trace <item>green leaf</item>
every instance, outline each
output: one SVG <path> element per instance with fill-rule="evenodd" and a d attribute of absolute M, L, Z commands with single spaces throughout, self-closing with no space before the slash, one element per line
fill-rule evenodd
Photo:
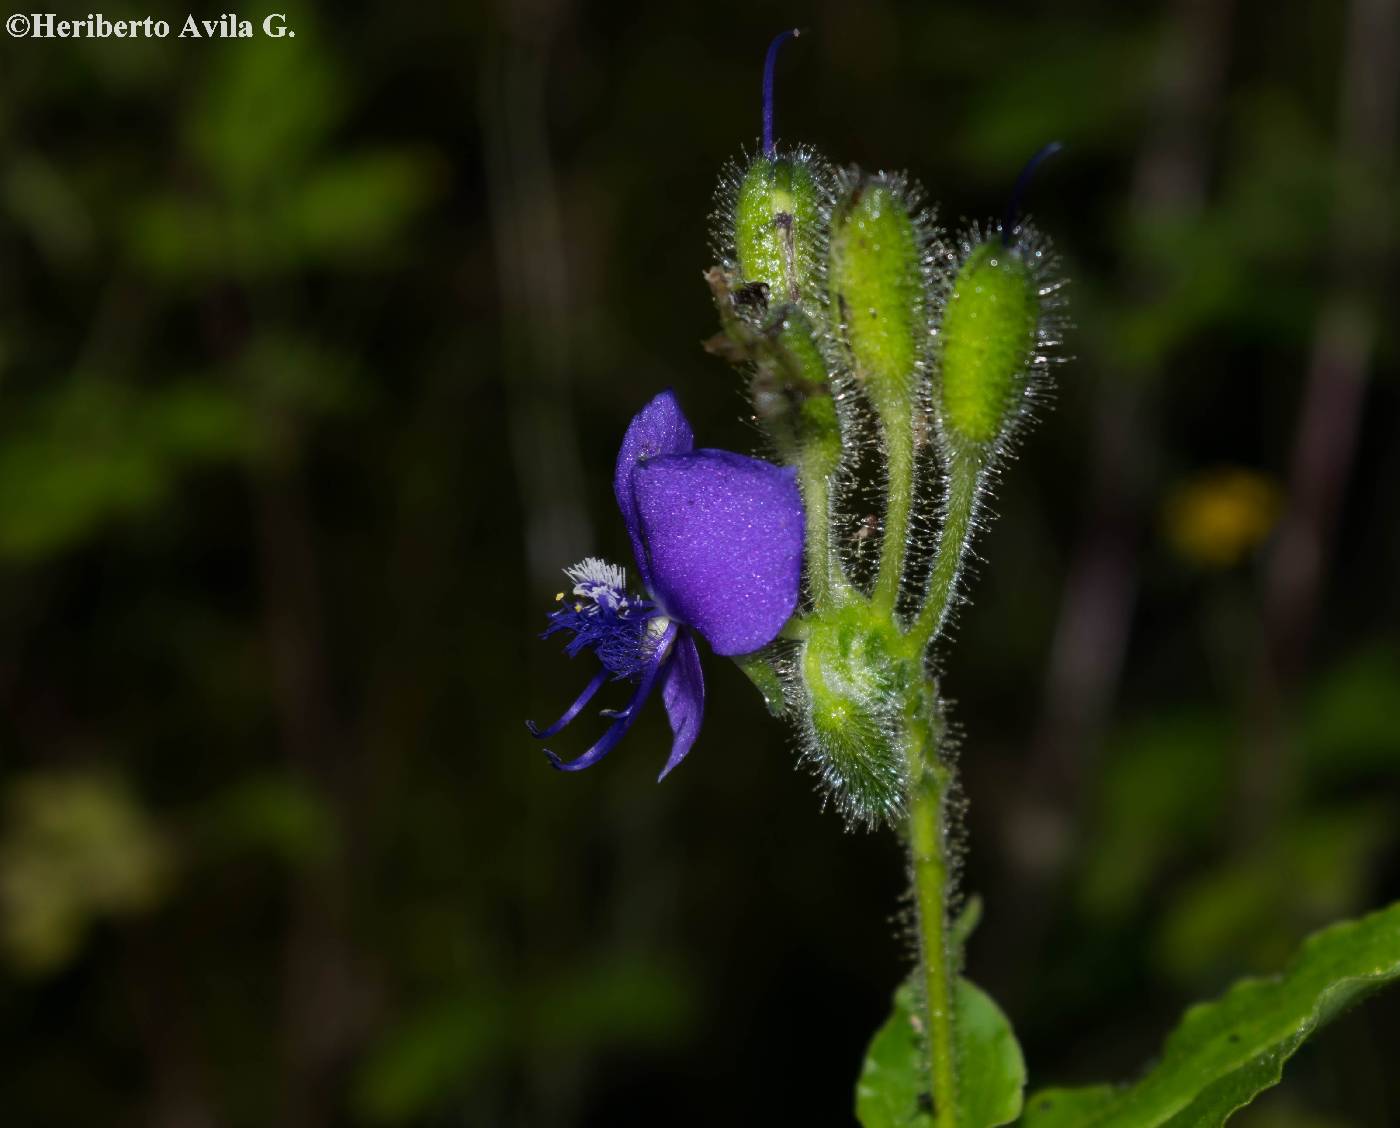
<path fill-rule="evenodd" d="M 1230 1115 L 1280 1079 L 1284 1063 L 1311 1034 L 1357 1000 L 1400 977 L 1400 907 L 1398 903 L 1358 921 L 1335 925 L 1310 937 L 1290 967 L 1278 977 L 1240 981 L 1216 1002 L 1192 1007 L 1167 1041 L 1160 1061 L 1136 1083 L 1120 1088 L 1101 1086 L 1080 1090 L 1048 1090 L 1031 1097 L 1024 1128 L 1218 1128 Z"/>
<path fill-rule="evenodd" d="M 485 988 L 476 977 L 459 993 L 428 1000 L 397 1023 L 389 1026 L 372 1046 L 353 1083 L 351 1099 L 361 1121 L 378 1126 L 448 1120 L 450 1107 L 461 1102 L 485 1073 L 533 1052 L 549 1058 L 660 1044 L 682 1035 L 696 1005 L 684 975 L 637 952 L 622 952 L 600 962 L 579 961 L 535 981 L 529 989 Z"/>
<path fill-rule="evenodd" d="M 1309 787 L 1319 790 L 1340 785 L 1353 786 L 1358 778 L 1389 773 L 1400 754 L 1400 732 L 1394 722 L 1394 687 L 1400 683 L 1400 654 L 1392 644 L 1377 642 L 1348 656 L 1315 681 L 1302 715 L 1301 744 L 1307 763 Z"/>
<path fill-rule="evenodd" d="M 244 454 L 258 439 L 251 416 L 230 392 L 189 380 L 173 381 L 153 389 L 135 387 L 101 374 L 73 374 L 35 407 L 6 419 L 0 438 L 0 557 L 32 561 L 81 541 L 110 519 L 151 511 L 169 496 L 186 468 L 199 463 L 214 463 Z"/>
<path fill-rule="evenodd" d="M 299 244 L 305 261 L 338 260 L 381 249 L 392 241 L 404 224 L 429 198 L 438 173 L 429 159 L 407 151 L 374 151 L 353 155 L 313 170 L 295 190 L 285 217 L 289 237 Z"/>
<path fill-rule="evenodd" d="M 331 55 L 317 46 L 323 40 L 305 33 L 296 40 L 256 40 L 241 50 L 212 55 L 201 94 L 187 104 L 186 144 L 213 177 L 224 197 L 247 201 L 276 190 L 313 158 L 345 114 L 349 88 L 344 74 Z"/>
<path fill-rule="evenodd" d="M 1112 740 L 1096 789 L 1093 820 L 1094 848 L 1086 853 L 1080 895 L 1083 908 L 1098 922 L 1120 920 L 1141 909 L 1141 894 L 1165 868 L 1180 866 L 1216 834 L 1223 818 L 1230 784 L 1228 771 L 1231 734 L 1220 715 L 1192 710 L 1172 710 L 1125 726 Z"/>
<path fill-rule="evenodd" d="M 958 1099 L 960 1128 L 993 1128 L 1013 1121 L 1021 1113 L 1026 1075 L 1022 1053 L 1007 1018 L 990 997 L 964 978 L 957 984 Z M 905 982 L 894 995 L 894 1011 L 872 1040 L 856 1090 L 856 1114 L 864 1128 L 931 1128 L 929 1089 L 922 1040 L 916 1024 L 917 998 L 913 982 Z"/>

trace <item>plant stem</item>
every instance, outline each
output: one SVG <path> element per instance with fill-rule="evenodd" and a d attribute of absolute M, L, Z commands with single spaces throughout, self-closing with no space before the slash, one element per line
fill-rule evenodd
<path fill-rule="evenodd" d="M 947 850 L 947 799 L 952 771 L 938 758 L 937 689 L 923 671 L 926 652 L 946 621 L 975 522 L 985 461 L 979 453 L 954 450 L 947 460 L 944 512 L 935 559 L 923 607 L 906 636 L 908 659 L 917 666 L 918 674 L 912 708 L 905 711 L 906 753 L 910 782 L 908 828 L 908 843 L 917 917 L 928 1071 L 934 1103 L 933 1116 L 937 1128 L 957 1128 L 958 1118 L 955 1025 L 955 954 L 950 943 L 948 913 L 952 882 Z"/>
<path fill-rule="evenodd" d="M 825 603 L 830 593 L 832 565 L 830 543 L 830 494 L 828 477 L 819 466 L 813 464 L 818 458 L 809 451 L 799 464 L 800 481 L 805 508 L 805 546 L 808 578 L 811 598 L 818 607 Z"/>
<path fill-rule="evenodd" d="M 898 596 L 906 545 L 913 493 L 913 443 L 912 420 L 901 416 L 901 410 L 881 411 L 888 460 L 887 483 L 887 509 L 881 544 L 881 557 L 874 597 L 877 606 L 893 610 Z M 907 415 L 907 406 L 902 411 Z"/>
<path fill-rule="evenodd" d="M 948 904 L 952 881 L 947 854 L 946 799 L 950 777 L 947 768 L 939 762 L 932 683 L 925 680 L 920 707 L 907 718 L 906 752 L 911 780 L 908 825 L 908 839 L 918 926 L 928 1072 L 932 1090 L 934 1123 L 940 1128 L 956 1128 L 958 1121 L 955 1027 L 954 958 L 949 941 Z"/>
<path fill-rule="evenodd" d="M 952 603 L 979 508 L 980 488 L 986 460 L 978 453 L 954 450 L 947 459 L 944 509 L 935 558 L 923 607 L 907 634 L 916 652 L 922 654 L 943 629 Z"/>

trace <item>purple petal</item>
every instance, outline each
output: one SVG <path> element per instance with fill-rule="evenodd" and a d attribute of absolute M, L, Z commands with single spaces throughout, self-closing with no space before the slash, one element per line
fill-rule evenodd
<path fill-rule="evenodd" d="M 653 689 L 662 669 L 667 663 L 669 647 L 679 630 L 673 623 L 658 641 L 656 657 L 645 669 L 637 689 L 626 708 L 621 713 L 613 714 L 616 718 L 601 738 L 590 748 L 576 759 L 566 762 L 549 750 L 545 750 L 550 762 L 558 770 L 571 772 L 583 770 L 595 764 L 612 750 L 631 727 Z"/>
<path fill-rule="evenodd" d="M 672 391 L 668 389 L 657 395 L 635 416 L 623 438 L 615 470 L 615 495 L 632 543 L 644 586 L 650 588 L 650 577 L 632 487 L 632 476 L 637 464 L 656 457 L 686 453 L 694 448 L 693 432 Z"/>
<path fill-rule="evenodd" d="M 797 606 L 804 534 L 803 508 L 794 470 L 726 451 L 705 449 L 686 454 L 659 457 L 638 464 L 633 471 L 633 490 L 652 592 L 667 615 L 700 632 L 718 655 L 743 654 L 757 649 L 774 639 Z"/>
<path fill-rule="evenodd" d="M 705 694 L 704 682 L 698 649 L 689 633 L 682 631 L 676 641 L 673 655 L 667 665 L 662 681 L 662 696 L 674 738 L 670 756 L 658 779 L 658 783 L 685 758 L 698 735 L 703 717 Z"/>
<path fill-rule="evenodd" d="M 578 697 L 555 723 L 544 729 L 540 729 L 531 721 L 526 721 L 527 727 L 532 735 L 541 739 L 555 735 L 570 723 L 587 704 L 602 686 L 609 676 L 609 671 L 603 667 L 593 678 Z"/>

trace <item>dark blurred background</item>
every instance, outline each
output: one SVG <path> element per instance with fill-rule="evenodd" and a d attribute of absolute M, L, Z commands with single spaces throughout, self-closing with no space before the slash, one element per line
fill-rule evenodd
<path fill-rule="evenodd" d="M 600 768 L 569 778 L 552 773 L 521 722 L 555 716 L 589 674 L 537 636 L 565 566 L 590 553 L 631 562 L 609 483 L 617 442 L 631 414 L 663 385 L 675 386 L 706 445 L 754 448 L 737 377 L 699 347 L 716 326 L 704 284 L 711 192 L 722 162 L 755 143 L 762 50 L 782 25 L 806 27 L 779 66 L 779 132 L 845 162 L 911 171 L 951 225 L 999 213 L 1021 161 L 1051 137 L 1068 147 L 1035 184 L 1031 209 L 1063 253 L 1076 322 L 1055 403 L 1005 477 L 973 593 L 945 655 L 970 799 L 965 885 L 987 900 L 968 969 L 1013 1016 L 1038 1084 L 1122 1078 L 1152 1052 L 1183 1006 L 1250 970 L 1274 970 L 1308 930 L 1400 896 L 1400 638 L 1396 587 L 1400 406 L 1394 321 L 1398 0 L 1232 0 L 584 7 L 562 0 L 436 7 L 367 1 L 289 12 L 295 40 L 0 41 L 0 1080 L 6 1125 L 846 1125 L 861 1054 L 905 968 L 902 855 L 892 834 L 847 833 L 796 764 L 791 739 L 731 663 L 707 659 L 710 707 L 697 751 L 660 787 L 668 734 L 656 707 Z M 1382 998 L 1333 1027 L 1291 1064 L 1285 1086 L 1239 1123 L 1305 1127 L 1400 1124 L 1400 1001 Z"/>

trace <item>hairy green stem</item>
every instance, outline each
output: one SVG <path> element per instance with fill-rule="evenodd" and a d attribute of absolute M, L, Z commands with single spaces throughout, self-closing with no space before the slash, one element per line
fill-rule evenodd
<path fill-rule="evenodd" d="M 982 477 L 987 463 L 980 453 L 954 451 L 947 460 L 944 508 L 934 562 L 924 603 L 908 634 L 918 652 L 923 653 L 942 630 L 951 607 L 978 511 Z"/>
<path fill-rule="evenodd" d="M 939 1128 L 957 1128 L 958 1120 L 954 982 L 957 970 L 949 932 L 948 905 L 952 890 L 947 841 L 946 800 L 951 775 L 939 759 L 932 684 L 925 682 L 922 707 L 906 718 L 907 731 L 906 752 L 910 777 L 908 840 L 917 918 L 928 1072 L 932 1091 L 934 1124 Z"/>
<path fill-rule="evenodd" d="M 821 607 L 830 595 L 832 566 L 830 542 L 830 493 L 828 477 L 819 466 L 812 465 L 818 457 L 809 452 L 799 460 L 799 476 L 805 507 L 805 548 L 810 594 L 814 604 Z"/>
<path fill-rule="evenodd" d="M 881 411 L 881 421 L 885 435 L 888 461 L 887 474 L 887 508 L 881 546 L 879 573 L 874 593 L 874 602 L 883 609 L 893 610 L 898 596 L 908 535 L 908 527 L 913 498 L 913 466 L 914 460 L 912 418 L 901 418 L 899 411 Z"/>
<path fill-rule="evenodd" d="M 955 1022 L 956 957 L 947 913 L 954 886 L 948 855 L 947 797 L 952 781 L 951 771 L 939 758 L 936 688 L 923 672 L 924 655 L 947 619 L 975 521 L 985 460 L 978 454 L 954 450 L 947 460 L 944 514 L 928 589 L 920 614 L 905 636 L 909 659 L 918 664 L 920 683 L 913 708 L 905 711 L 906 753 L 910 783 L 907 833 L 917 918 L 928 1072 L 934 1102 L 933 1117 L 936 1128 L 958 1128 Z"/>

